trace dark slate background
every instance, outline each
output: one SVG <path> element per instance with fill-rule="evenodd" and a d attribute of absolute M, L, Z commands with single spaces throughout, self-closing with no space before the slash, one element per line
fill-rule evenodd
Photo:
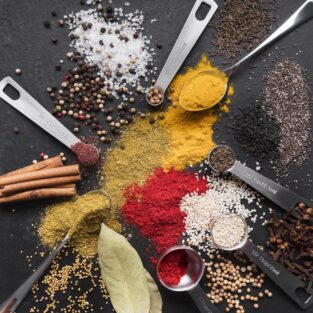
<path fill-rule="evenodd" d="M 45 19 L 52 20 L 50 11 L 55 10 L 60 16 L 80 9 L 79 0 L 60 1 L 56 0 L 0 0 L 0 78 L 11 75 L 42 104 L 50 111 L 53 106 L 46 93 L 46 86 L 57 85 L 62 81 L 64 71 L 72 66 L 65 60 L 69 42 L 66 29 L 60 29 L 55 22 L 51 29 L 45 29 L 42 24 Z M 38 221 L 43 210 L 51 201 L 45 201 L 14 205 L 1 205 L 0 210 L 0 279 L 0 302 L 8 296 L 33 272 L 27 265 L 25 256 L 41 250 L 33 227 Z M 52 157 L 62 151 L 69 152 L 58 142 L 46 134 L 4 102 L 0 100 L 0 174 L 27 165 L 43 151 Z M 261 93 L 263 83 L 262 78 L 265 72 L 264 64 L 270 65 L 284 55 L 294 58 L 307 69 L 309 79 L 313 82 L 312 63 L 311 58 L 313 54 L 312 36 L 313 20 L 302 26 L 270 48 L 250 63 L 257 66 L 257 76 L 251 80 L 249 70 L 240 71 L 233 79 L 236 92 L 231 107 L 232 111 L 254 102 Z M 158 51 L 156 58 L 159 68 L 163 64 L 194 2 L 190 0 L 132 0 L 131 5 L 126 11 L 138 8 L 144 10 L 146 33 L 153 35 L 154 41 L 163 45 L 163 49 Z M 261 172 L 299 192 L 308 198 L 312 198 L 313 194 L 306 175 L 312 171 L 311 161 L 313 156 L 300 169 L 292 168 L 288 177 L 279 177 L 263 161 Z M 302 311 L 268 279 L 265 286 L 274 291 L 274 298 L 261 301 L 259 312 L 279 313 L 277 312 L 297 313 Z M 165 313 L 185 313 L 198 312 L 187 294 L 175 294 L 160 288 L 163 296 Z M 236 144 L 227 126 L 229 119 L 225 114 L 216 126 L 216 135 L 233 147 L 239 159 L 254 167 L 257 159 L 248 157 Z M 185 67 L 196 63 L 201 54 L 209 50 L 212 33 L 209 27 L 200 39 L 186 62 Z M 279 0 L 279 24 L 304 1 L 296 0 Z M 252 236 L 257 244 L 264 244 L 266 239 L 266 228 L 256 226 Z M 143 252 L 146 243 L 136 235 L 132 242 L 141 253 L 145 263 L 149 266 Z M 17 312 L 29 312 L 29 308 L 35 303 L 30 295 Z M 103 299 L 96 293 L 92 300 L 96 308 L 103 306 Z M 63 58 L 65 62 L 62 72 L 56 72 L 53 65 Z M 51 45 L 51 36 L 56 36 L 61 40 L 58 45 Z M 24 73 L 19 77 L 15 77 L 15 70 L 19 66 Z M 81 192 L 93 188 L 93 183 L 88 182 Z M 264 200 L 264 210 L 268 207 L 276 208 L 270 203 Z M 115 0 L 114 6 L 122 6 L 125 1 Z M 104 312 L 112 312 L 111 305 L 105 305 Z M 19 136 L 13 133 L 14 126 L 21 130 Z M 137 103 L 139 108 L 145 105 L 143 99 Z M 63 120 L 66 125 L 71 126 L 72 120 Z M 71 258 L 63 258 L 65 263 L 70 264 Z M 157 23 L 149 23 L 152 18 L 158 18 Z M 254 311 L 251 306 L 247 306 L 247 312 Z M 216 65 L 221 64 L 221 60 L 215 59 Z M 34 265 L 38 264 L 39 259 L 34 258 Z M 223 1 L 216 1 L 222 6 Z M 307 312 L 313 312 L 312 307 Z"/>

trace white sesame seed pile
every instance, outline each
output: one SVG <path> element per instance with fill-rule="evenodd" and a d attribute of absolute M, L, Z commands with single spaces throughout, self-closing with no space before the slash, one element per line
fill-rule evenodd
<path fill-rule="evenodd" d="M 148 81 L 150 75 L 155 73 L 157 68 L 153 66 L 153 56 L 156 50 L 150 46 L 151 42 L 151 37 L 143 35 L 144 29 L 143 25 L 144 17 L 141 10 L 137 10 L 132 13 L 124 13 L 123 8 L 116 8 L 114 12 L 114 18 L 112 21 L 98 14 L 96 9 L 83 10 L 73 13 L 66 17 L 71 31 L 69 35 L 71 39 L 70 46 L 84 56 L 87 62 L 93 65 L 97 65 L 100 69 L 100 73 L 115 90 L 119 90 L 125 86 L 138 87 L 141 81 Z"/>
<path fill-rule="evenodd" d="M 247 220 L 248 224 L 251 222 L 255 223 L 258 217 L 255 209 L 250 209 L 245 205 L 253 203 L 261 210 L 260 196 L 243 182 L 232 177 L 220 177 L 213 175 L 207 177 L 209 188 L 207 192 L 201 195 L 193 194 L 189 194 L 184 197 L 180 204 L 180 209 L 186 213 L 185 224 L 186 229 L 184 238 L 189 243 L 196 247 L 200 251 L 207 254 L 212 254 L 217 250 L 212 240 L 210 232 L 211 223 L 213 220 L 226 214 L 237 214 Z M 249 227 L 249 231 L 253 230 Z"/>
<path fill-rule="evenodd" d="M 237 215 L 226 215 L 221 218 L 217 220 L 214 224 L 212 228 L 212 237 L 214 241 L 219 247 L 228 248 L 232 248 L 240 243 L 243 239 L 245 235 L 245 231 L 246 227 L 242 219 Z"/>

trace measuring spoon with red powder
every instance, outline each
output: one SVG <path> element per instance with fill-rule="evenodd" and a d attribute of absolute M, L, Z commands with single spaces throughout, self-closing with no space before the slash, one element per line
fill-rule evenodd
<path fill-rule="evenodd" d="M 52 136 L 71 149 L 73 153 L 77 156 L 78 161 L 84 166 L 93 166 L 98 162 L 100 154 L 97 148 L 93 145 L 84 143 L 74 135 L 37 101 L 16 82 L 10 77 L 6 77 L 0 81 L 0 97 L 13 107 L 40 127 Z M 14 97 L 8 94 L 7 89 L 11 89 L 15 95 Z"/>
<path fill-rule="evenodd" d="M 164 287 L 175 292 L 180 292 L 187 291 L 191 296 L 201 313 L 220 313 L 216 306 L 211 302 L 199 284 L 204 272 L 204 262 L 198 253 L 190 247 L 184 246 L 174 246 L 164 252 L 159 259 L 157 266 L 157 275 L 159 280 Z"/>

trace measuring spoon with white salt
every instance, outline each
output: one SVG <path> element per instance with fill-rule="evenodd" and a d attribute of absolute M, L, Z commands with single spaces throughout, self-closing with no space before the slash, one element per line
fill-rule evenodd
<path fill-rule="evenodd" d="M 307 290 L 306 283 L 292 273 L 286 268 L 275 260 L 262 250 L 250 240 L 248 240 L 248 227 L 245 220 L 241 217 L 235 214 L 231 214 L 220 217 L 212 223 L 211 232 L 212 239 L 215 245 L 220 249 L 226 251 L 234 251 L 239 249 L 245 253 L 250 260 L 250 261 L 254 263 L 270 278 L 294 301 L 303 309 L 309 308 L 313 303 L 313 289 Z"/>
<path fill-rule="evenodd" d="M 161 97 L 154 102 L 153 97 L 149 97 L 149 91 L 147 94 L 146 101 L 152 106 L 156 107 L 162 104 L 164 97 L 164 93 L 188 55 L 211 19 L 216 11 L 218 6 L 214 0 L 197 0 L 190 13 L 177 39 L 155 84 L 150 90 L 156 90 L 155 95 Z M 201 19 L 197 19 L 197 13 L 203 4 L 210 7 L 210 8 L 205 17 Z"/>
<path fill-rule="evenodd" d="M 85 166 L 91 166 L 96 164 L 99 159 L 99 150 L 93 145 L 83 143 L 80 139 L 75 136 L 62 124 L 55 118 L 38 102 L 15 81 L 10 77 L 6 77 L 0 81 L 0 97 L 9 104 L 40 127 L 63 144 L 72 150 L 72 151 L 77 157 L 80 163 Z M 14 99 L 7 94 L 4 89 L 9 86 L 14 89 L 18 93 L 18 97 Z"/>
<path fill-rule="evenodd" d="M 222 173 L 229 172 L 236 176 L 252 187 L 263 195 L 286 211 L 293 208 L 300 203 L 305 203 L 308 207 L 313 207 L 313 205 L 310 201 L 299 195 L 291 191 L 279 184 L 253 170 L 247 166 L 236 160 L 234 152 L 229 146 L 223 145 L 218 145 L 211 150 L 208 157 L 209 166 L 217 173 Z M 299 218 L 297 214 L 293 209 L 292 214 L 297 218 Z M 222 158 L 224 161 L 226 156 L 227 162 L 222 161 Z"/>

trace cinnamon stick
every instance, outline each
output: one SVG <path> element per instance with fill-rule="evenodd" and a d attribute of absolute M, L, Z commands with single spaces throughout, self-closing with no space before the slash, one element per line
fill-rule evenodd
<path fill-rule="evenodd" d="M 2 188 L 4 189 L 0 189 L 0 197 L 16 193 L 23 191 L 36 189 L 46 187 L 58 186 L 59 189 L 61 187 L 57 185 L 65 185 L 70 183 L 74 183 L 80 181 L 80 175 L 72 175 L 74 176 L 58 177 L 50 178 L 24 182 L 7 185 Z"/>
<path fill-rule="evenodd" d="M 67 166 L 52 168 L 45 169 L 33 172 L 29 172 L 24 174 L 20 174 L 12 176 L 5 176 L 0 177 L 0 186 L 4 187 L 4 186 L 18 183 L 39 180 L 48 178 L 59 177 L 70 176 L 75 175 L 79 175 L 80 173 L 79 166 L 77 165 L 71 165 Z"/>
<path fill-rule="evenodd" d="M 44 189 L 39 189 L 20 193 L 10 196 L 0 198 L 0 204 L 3 203 L 7 203 L 23 201 L 38 199 L 50 198 L 55 197 L 71 197 L 76 195 L 76 189 L 74 188 L 48 188 Z"/>
<path fill-rule="evenodd" d="M 44 169 L 51 168 L 59 167 L 63 166 L 63 163 L 60 156 L 55 156 L 57 157 L 50 158 L 34 164 L 27 166 L 11 172 L 5 174 L 1 176 L 0 177 L 4 177 L 17 175 L 27 173 L 36 171 Z"/>

